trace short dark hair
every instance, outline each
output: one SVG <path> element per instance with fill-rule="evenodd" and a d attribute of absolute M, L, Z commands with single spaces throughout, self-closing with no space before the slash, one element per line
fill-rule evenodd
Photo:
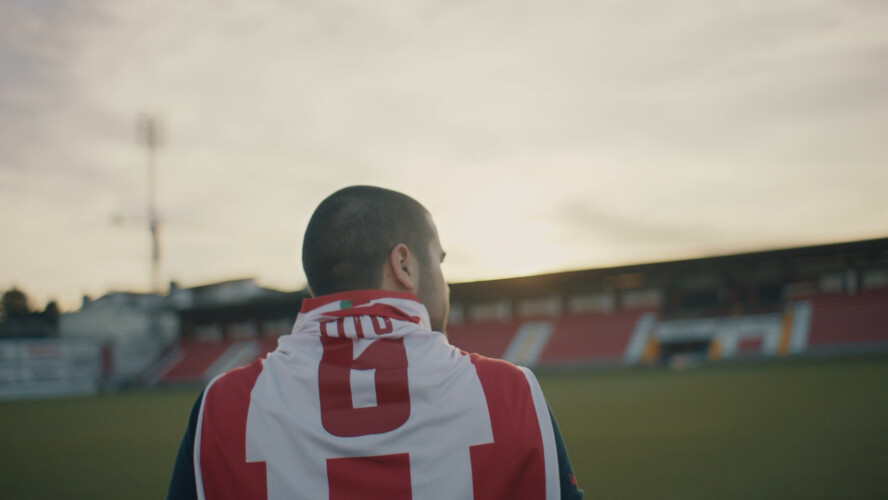
<path fill-rule="evenodd" d="M 395 246 L 402 243 L 414 252 L 423 268 L 429 265 L 430 258 L 428 246 L 433 237 L 427 210 L 416 200 L 399 192 L 372 186 L 351 186 L 335 192 L 320 203 L 311 217 L 304 236 L 302 252 L 303 268 L 311 291 L 315 296 L 351 290 L 380 288 L 383 263 Z"/>

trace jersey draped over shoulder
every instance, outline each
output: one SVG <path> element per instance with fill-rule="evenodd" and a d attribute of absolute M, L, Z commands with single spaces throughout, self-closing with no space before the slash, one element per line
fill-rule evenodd
<path fill-rule="evenodd" d="M 559 466 L 553 425 L 539 385 L 530 371 L 505 362 L 463 352 L 449 344 L 443 333 L 431 331 L 427 310 L 410 294 L 376 291 L 358 291 L 307 299 L 290 335 L 281 337 L 278 348 L 267 357 L 216 378 L 204 392 L 195 429 L 192 457 L 197 498 L 268 499 L 481 499 L 560 499 Z"/>

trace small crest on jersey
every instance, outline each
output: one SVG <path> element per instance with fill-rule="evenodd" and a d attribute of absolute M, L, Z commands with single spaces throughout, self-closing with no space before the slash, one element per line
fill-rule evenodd
<path fill-rule="evenodd" d="M 353 303 L 353 301 L 349 300 L 341 300 L 340 303 L 340 309 L 348 309 L 352 307 Z"/>

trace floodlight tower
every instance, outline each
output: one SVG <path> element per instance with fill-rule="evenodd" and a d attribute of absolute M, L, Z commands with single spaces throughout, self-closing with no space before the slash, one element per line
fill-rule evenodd
<path fill-rule="evenodd" d="M 155 115 L 143 114 L 138 117 L 137 130 L 137 137 L 140 143 L 146 146 L 148 151 L 148 219 L 151 238 L 151 292 L 161 295 L 160 277 L 160 262 L 161 258 L 159 237 L 160 229 L 160 223 L 156 208 L 156 153 L 162 142 L 162 125 L 160 119 Z"/>

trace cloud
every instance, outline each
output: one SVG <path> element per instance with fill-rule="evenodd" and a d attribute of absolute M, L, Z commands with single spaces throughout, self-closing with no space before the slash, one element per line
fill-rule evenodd
<path fill-rule="evenodd" d="M 137 227 L 110 227 L 111 214 L 143 215 L 146 203 L 146 156 L 134 139 L 135 117 L 146 110 L 163 116 L 168 139 L 158 156 L 158 196 L 163 218 L 167 272 L 186 283 L 249 273 L 288 289 L 302 285 L 297 258 L 301 231 L 313 207 L 331 191 L 354 182 L 386 185 L 412 193 L 432 209 L 461 280 L 567 266 L 595 266 L 625 258 L 651 260 L 693 252 L 876 235 L 888 222 L 880 187 L 886 184 L 888 108 L 886 56 L 888 12 L 879 2 L 783 2 L 623 1 L 538 3 L 526 1 L 258 2 L 75 2 L 57 0 L 0 5 L 0 226 L 17 234 L 15 249 L 0 249 L 0 257 L 18 267 L 1 270 L 0 279 L 76 297 L 79 288 L 140 287 L 147 283 L 147 234 Z M 534 235 L 534 248 L 519 252 L 522 227 Z M 52 277 L 40 265 L 54 259 Z"/>
<path fill-rule="evenodd" d="M 718 236 L 718 231 L 708 227 L 696 227 L 680 221 L 656 222 L 642 218 L 634 218 L 592 207 L 587 203 L 576 201 L 568 201 L 556 207 L 553 218 L 560 221 L 571 234 L 584 233 L 594 235 L 597 239 L 631 245 L 673 245 L 677 243 L 698 243 L 712 240 Z"/>

